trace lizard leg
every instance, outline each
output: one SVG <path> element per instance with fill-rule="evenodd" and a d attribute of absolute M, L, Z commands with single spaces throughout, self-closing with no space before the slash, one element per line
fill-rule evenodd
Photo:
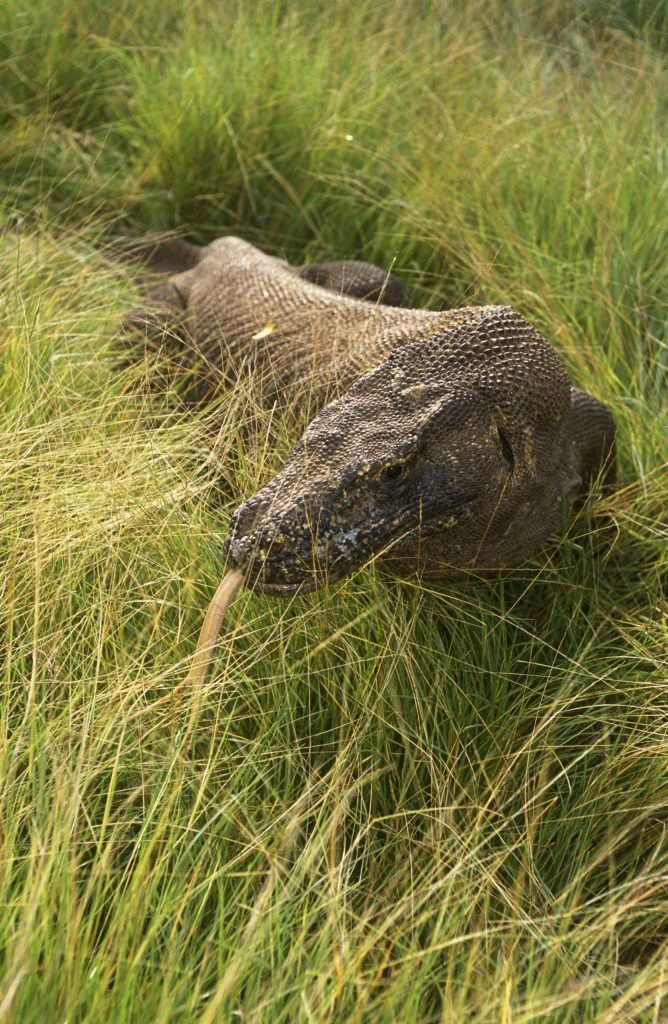
<path fill-rule="evenodd" d="M 573 437 L 579 459 L 579 470 L 584 488 L 588 487 L 599 474 L 605 489 L 611 488 L 615 482 L 615 426 L 613 418 L 607 407 L 585 391 L 572 386 L 571 392 L 572 426 Z"/>
<path fill-rule="evenodd" d="M 352 260 L 310 264 L 297 268 L 298 277 L 339 294 L 391 306 L 404 306 L 404 295 L 402 283 L 396 276 L 374 265 L 361 261 Z"/>

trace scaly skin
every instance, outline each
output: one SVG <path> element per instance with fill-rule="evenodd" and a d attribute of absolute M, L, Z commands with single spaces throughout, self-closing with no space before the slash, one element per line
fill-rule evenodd
<path fill-rule="evenodd" d="M 338 579 L 376 555 L 396 573 L 441 578 L 515 565 L 531 555 L 560 524 L 563 505 L 603 470 L 611 480 L 614 456 L 614 424 L 609 411 L 590 395 L 572 387 L 552 347 L 517 313 L 508 307 L 472 307 L 438 313 L 379 304 L 384 296 L 400 302 L 395 279 L 366 264 L 334 264 L 295 269 L 235 238 L 221 238 L 196 254 L 189 246 L 187 271 L 173 275 L 125 323 L 132 345 L 140 328 L 154 347 L 167 348 L 177 368 L 197 368 L 204 392 L 250 371 L 264 401 L 293 407 L 308 393 L 311 408 L 320 409 L 278 475 L 236 511 L 224 549 L 229 566 L 244 574 L 250 586 L 269 593 L 288 594 Z M 367 293 L 376 301 L 350 297 Z"/>

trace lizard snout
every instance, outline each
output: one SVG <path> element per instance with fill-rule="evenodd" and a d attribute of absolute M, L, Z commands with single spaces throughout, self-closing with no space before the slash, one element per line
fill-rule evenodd
<path fill-rule="evenodd" d="M 315 553 L 318 533 L 327 529 L 328 515 L 323 509 L 313 515 L 302 498 L 279 513 L 270 500 L 260 494 L 243 502 L 232 518 L 228 535 L 222 548 L 229 566 L 243 572 L 252 588 L 263 592 L 284 594 L 314 588 L 321 567 L 316 564 Z"/>

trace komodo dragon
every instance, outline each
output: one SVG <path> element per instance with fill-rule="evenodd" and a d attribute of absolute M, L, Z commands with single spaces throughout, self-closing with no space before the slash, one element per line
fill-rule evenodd
<path fill-rule="evenodd" d="M 224 549 L 228 564 L 256 590 L 287 595 L 339 579 L 377 554 L 395 573 L 442 579 L 516 564 L 530 556 L 559 525 L 563 505 L 600 473 L 610 483 L 614 470 L 614 423 L 608 409 L 590 395 L 571 386 L 557 355 L 529 323 L 510 307 L 484 306 L 437 312 L 397 307 L 401 297 L 396 279 L 364 263 L 344 263 L 295 268 L 235 237 L 224 237 L 201 249 L 184 243 L 179 251 L 183 271 L 169 276 L 125 320 L 125 336 L 134 347 L 140 330 L 143 344 L 161 351 L 174 365 L 194 371 L 205 390 L 251 375 L 262 402 L 292 407 L 308 402 L 315 416 L 280 472 L 234 514 Z"/>

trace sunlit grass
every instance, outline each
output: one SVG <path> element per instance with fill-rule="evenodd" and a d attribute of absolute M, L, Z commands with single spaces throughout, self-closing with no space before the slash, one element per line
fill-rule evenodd
<path fill-rule="evenodd" d="M 228 5 L 147 1 L 141 5 L 5 5 L 0 16 L 0 500 L 0 678 L 0 1021 L 440 1021 L 659 1024 L 668 1009 L 666 558 L 666 253 L 664 7 L 657 4 L 499 3 Z M 551 338 L 577 382 L 611 405 L 619 426 L 619 490 L 590 500 L 546 551 L 498 580 L 429 588 L 388 578 L 372 565 L 332 589 L 284 602 L 242 592 L 231 610 L 209 680 L 197 692 L 182 687 L 204 610 L 223 570 L 220 549 L 231 510 L 279 467 L 296 429 L 254 409 L 242 387 L 200 410 L 150 386 L 144 365 L 120 369 L 113 331 L 141 287 L 107 244 L 115 233 L 174 228 L 201 242 L 232 231 L 290 259 L 357 257 L 395 266 L 418 302 L 435 306 L 485 302 L 511 303 Z"/>

